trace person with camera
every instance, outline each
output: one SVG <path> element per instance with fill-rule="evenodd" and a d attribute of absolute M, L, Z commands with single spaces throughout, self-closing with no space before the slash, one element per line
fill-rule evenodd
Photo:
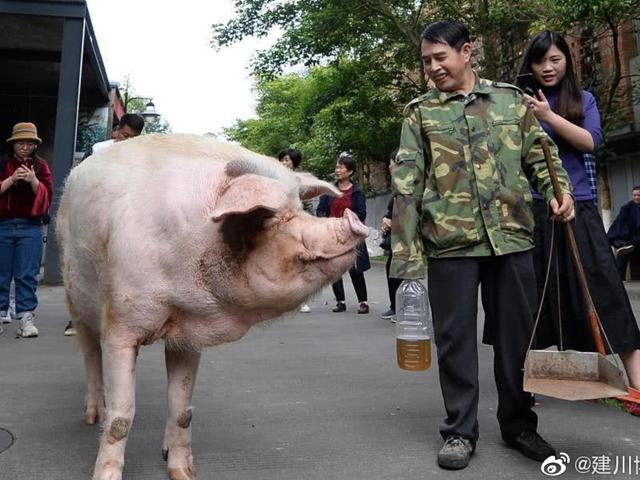
<path fill-rule="evenodd" d="M 14 125 L 11 137 L 7 139 L 9 150 L 8 156 L 0 160 L 0 316 L 6 315 L 9 305 L 10 288 L 12 277 L 15 281 L 16 317 L 18 324 L 17 337 L 25 338 L 38 337 L 38 330 L 35 324 L 35 311 L 38 305 L 37 295 L 38 277 L 43 248 L 42 218 L 46 216 L 52 200 L 52 174 L 47 162 L 36 154 L 37 147 L 42 143 L 34 123 L 22 122 Z"/>
<path fill-rule="evenodd" d="M 602 137 L 600 118 L 595 98 L 590 92 L 581 89 L 575 72 L 570 48 L 564 38 L 556 32 L 544 31 L 534 36 L 524 54 L 520 75 L 532 74 L 535 84 L 533 90 L 523 98 L 545 131 L 558 146 L 559 156 L 573 186 L 576 213 L 573 227 L 589 290 L 608 340 L 605 347 L 609 353 L 619 353 L 624 365 L 632 388 L 640 389 L 640 332 L 625 289 L 620 278 L 604 227 L 590 188 L 583 155 L 598 150 Z M 595 351 L 595 343 L 587 323 L 586 306 L 582 300 L 580 286 L 564 234 L 556 227 L 554 244 L 558 262 L 550 276 L 549 291 L 559 293 L 547 295 L 536 335 L 537 348 L 546 348 L 552 345 L 579 351 Z M 539 293 L 543 290 L 551 243 L 552 221 L 546 204 L 534 188 L 534 262 Z M 556 283 L 556 268 L 559 281 Z"/>

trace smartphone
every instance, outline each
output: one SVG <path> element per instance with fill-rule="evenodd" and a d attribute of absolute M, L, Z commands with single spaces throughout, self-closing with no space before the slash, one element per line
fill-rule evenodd
<path fill-rule="evenodd" d="M 525 93 L 537 99 L 537 93 L 540 88 L 540 86 L 532 73 L 518 74 L 516 82 L 517 86 L 521 88 Z"/>

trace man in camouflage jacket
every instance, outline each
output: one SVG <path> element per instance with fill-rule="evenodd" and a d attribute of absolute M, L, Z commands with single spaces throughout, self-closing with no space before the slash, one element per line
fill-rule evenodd
<path fill-rule="evenodd" d="M 555 199 L 540 142 L 546 135 L 522 100 L 522 93 L 512 85 L 479 79 L 470 66 L 471 48 L 468 31 L 461 22 L 443 21 L 429 25 L 423 33 L 421 49 L 425 73 L 437 87 L 407 104 L 396 168 L 393 172 L 394 203 L 392 227 L 392 276 L 407 279 L 423 279 L 425 271 L 424 255 L 429 259 L 428 289 L 433 313 L 441 387 L 447 415 L 440 429 L 445 443 L 438 455 L 438 463 L 442 468 L 457 469 L 466 467 L 474 451 L 478 436 L 477 408 L 479 388 L 476 331 L 478 285 L 482 285 L 482 298 L 486 321 L 493 335 L 496 383 L 498 388 L 498 419 L 503 440 L 527 456 L 540 462 L 556 451 L 537 434 L 537 416 L 531 409 L 531 395 L 522 391 L 522 368 L 531 333 L 537 298 L 531 251 L 533 247 L 533 220 L 529 179 L 549 203 L 551 214 L 559 221 L 570 221 L 574 215 L 570 183 L 552 143 L 553 159 L 564 196 L 560 207 Z"/>

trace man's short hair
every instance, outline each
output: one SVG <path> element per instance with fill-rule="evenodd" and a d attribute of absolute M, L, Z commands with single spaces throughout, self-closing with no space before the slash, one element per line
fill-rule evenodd
<path fill-rule="evenodd" d="M 465 24 L 459 21 L 447 19 L 432 23 L 425 28 L 422 34 L 422 40 L 431 43 L 438 43 L 447 44 L 459 52 L 463 45 L 470 42 L 470 37 L 469 32 Z"/>
<path fill-rule="evenodd" d="M 278 154 L 278 160 L 281 161 L 284 157 L 288 155 L 292 162 L 294 169 L 298 168 L 302 160 L 301 153 L 298 149 L 291 148 L 281 150 Z"/>
<path fill-rule="evenodd" d="M 640 190 L 640 185 L 637 185 L 632 188 L 632 192 L 635 191 Z"/>
<path fill-rule="evenodd" d="M 141 133 L 144 127 L 145 123 L 144 118 L 140 114 L 134 113 L 127 113 L 122 116 L 119 121 L 118 125 L 119 129 L 121 127 L 127 126 L 139 134 Z"/>

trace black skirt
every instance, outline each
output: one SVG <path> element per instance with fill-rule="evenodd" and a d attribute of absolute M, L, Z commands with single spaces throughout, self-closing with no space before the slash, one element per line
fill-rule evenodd
<path fill-rule="evenodd" d="M 616 268 L 615 261 L 601 218 L 592 201 L 576 201 L 576 216 L 573 226 L 576 241 L 592 299 L 606 335 L 614 353 L 627 352 L 640 348 L 640 332 L 629 301 L 627 293 Z M 587 311 L 580 292 L 580 288 L 562 225 L 556 222 L 555 233 L 558 278 L 556 274 L 556 262 L 552 260 L 549 282 L 541 317 L 536 331 L 535 348 L 545 348 L 556 344 L 558 348 L 582 351 L 596 351 L 595 344 L 588 324 Z M 533 209 L 536 224 L 534 234 L 534 263 L 539 299 L 543 289 L 551 240 L 551 222 L 546 202 L 535 199 Z M 611 353 L 607 340 L 603 337 L 606 350 Z"/>

